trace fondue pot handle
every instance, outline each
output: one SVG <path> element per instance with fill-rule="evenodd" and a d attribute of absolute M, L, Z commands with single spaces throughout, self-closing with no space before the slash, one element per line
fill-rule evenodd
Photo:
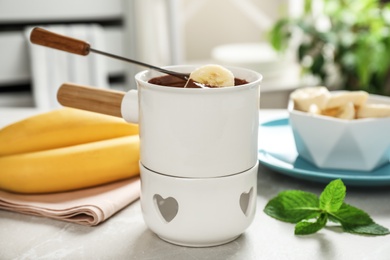
<path fill-rule="evenodd" d="M 66 36 L 65 36 L 49 31 L 42 28 L 36 27 L 31 32 L 30 36 L 30 40 L 32 43 L 52 48 L 68 52 L 85 56 L 90 53 L 90 44 L 84 41 Z"/>
<path fill-rule="evenodd" d="M 121 108 L 121 104 L 125 94 L 124 92 L 112 90 L 104 89 L 71 83 L 63 83 L 60 87 L 57 93 L 57 99 L 61 105 L 80 109 L 99 113 L 118 117 L 122 117 Z"/>

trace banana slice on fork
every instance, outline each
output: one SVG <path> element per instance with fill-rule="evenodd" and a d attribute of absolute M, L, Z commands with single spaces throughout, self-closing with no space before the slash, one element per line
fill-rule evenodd
<path fill-rule="evenodd" d="M 234 76 L 232 72 L 222 66 L 213 64 L 209 64 L 209 65 L 202 66 L 195 70 L 190 74 L 190 79 L 191 79 L 196 82 L 210 87 L 224 87 L 233 86 L 235 85 Z"/>

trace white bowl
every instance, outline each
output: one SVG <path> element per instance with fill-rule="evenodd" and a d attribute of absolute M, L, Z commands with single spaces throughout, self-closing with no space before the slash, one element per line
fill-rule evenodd
<path fill-rule="evenodd" d="M 244 172 L 228 176 L 208 178 L 182 178 L 160 174 L 145 168 L 140 162 L 141 178 L 141 203 L 144 220 L 148 227 L 162 239 L 174 244 L 195 247 L 215 246 L 229 242 L 235 239 L 243 233 L 253 220 L 256 209 L 257 187 L 257 177 L 258 161 L 255 166 Z"/>
<path fill-rule="evenodd" d="M 288 105 L 290 124 L 292 128 L 297 151 L 302 158 L 310 162 L 319 168 L 364 171 L 369 171 L 389 163 L 390 153 L 390 118 L 371 118 L 351 120 L 346 120 L 320 115 L 314 115 L 300 111 L 294 110 L 294 105 L 291 100 Z M 376 95 L 370 95 L 367 102 L 372 103 L 390 104 L 390 98 Z"/>

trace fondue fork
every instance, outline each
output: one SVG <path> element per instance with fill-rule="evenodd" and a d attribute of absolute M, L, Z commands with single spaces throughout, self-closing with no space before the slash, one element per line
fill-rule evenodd
<path fill-rule="evenodd" d="M 109 57 L 115 59 L 135 64 L 155 70 L 187 81 L 191 75 L 188 73 L 182 73 L 164 69 L 159 67 L 135 60 L 120 56 L 95 49 L 87 42 L 77 39 L 59 34 L 55 33 L 39 27 L 35 27 L 31 32 L 30 37 L 30 41 L 35 44 L 55 49 L 64 51 L 70 53 L 86 56 L 91 52 Z"/>

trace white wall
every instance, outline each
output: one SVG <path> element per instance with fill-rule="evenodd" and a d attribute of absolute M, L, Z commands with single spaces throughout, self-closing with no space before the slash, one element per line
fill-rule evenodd
<path fill-rule="evenodd" d="M 265 41 L 267 32 L 274 20 L 282 14 L 286 14 L 288 9 L 287 0 L 273 0 L 271 1 L 257 0 L 183 0 L 181 2 L 183 26 L 183 31 L 185 50 L 185 57 L 189 60 L 202 60 L 210 58 L 210 53 L 212 48 L 219 45 L 229 43 L 256 42 Z"/>
<path fill-rule="evenodd" d="M 275 0 L 271 1 L 257 0 L 134 0 L 136 12 L 137 32 L 137 39 L 134 39 L 139 48 L 137 55 L 141 60 L 159 65 L 168 65 L 174 63 L 185 63 L 195 61 L 209 60 L 211 56 L 211 49 L 217 46 L 228 43 L 253 42 L 266 41 L 266 33 L 277 18 L 289 12 L 288 0 Z M 170 53 L 169 44 L 173 45 L 174 54 Z M 174 35 L 170 34 L 168 26 L 174 29 Z M 174 23 L 169 25 L 170 21 Z"/>

